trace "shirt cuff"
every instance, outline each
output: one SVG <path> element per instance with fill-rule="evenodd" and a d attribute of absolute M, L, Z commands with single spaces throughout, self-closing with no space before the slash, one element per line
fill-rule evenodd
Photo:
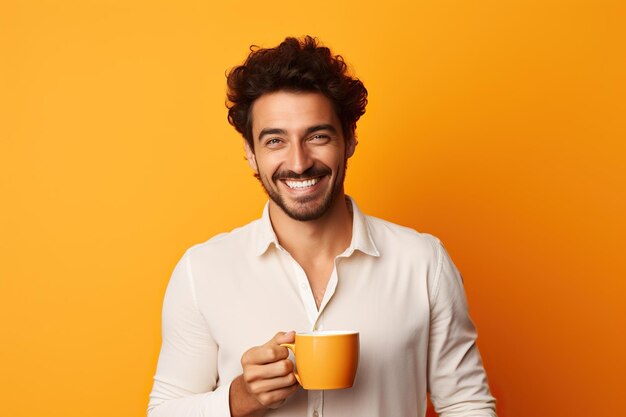
<path fill-rule="evenodd" d="M 209 403 L 209 411 L 208 415 L 218 417 L 231 417 L 229 397 L 230 387 L 232 383 L 231 380 L 228 384 L 220 386 L 210 393 L 211 397 L 211 401 Z"/>

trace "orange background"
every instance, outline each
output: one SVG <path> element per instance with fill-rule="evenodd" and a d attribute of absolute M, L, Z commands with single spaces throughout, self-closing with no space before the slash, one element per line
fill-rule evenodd
<path fill-rule="evenodd" d="M 287 35 L 313 34 L 346 58 L 370 91 L 370 105 L 358 128 L 360 143 L 348 170 L 347 189 L 364 211 L 441 237 L 464 276 L 471 312 L 478 328 L 480 346 L 501 417 L 626 415 L 623 399 L 626 388 L 626 268 L 624 263 L 626 151 L 626 7 L 624 1 L 494 1 L 319 1 L 315 2 L 201 1 L 1 1 L 0 10 L 0 416 L 144 416 L 160 343 L 160 308 L 172 267 L 188 246 L 259 217 L 265 197 L 245 161 L 241 140 L 226 121 L 224 71 L 243 60 L 251 43 L 272 47 Z"/>

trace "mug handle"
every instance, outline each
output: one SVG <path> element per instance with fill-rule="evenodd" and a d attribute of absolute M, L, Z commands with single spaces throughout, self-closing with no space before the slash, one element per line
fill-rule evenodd
<path fill-rule="evenodd" d="M 296 354 L 296 347 L 295 343 L 283 343 L 285 344 L 280 344 L 280 346 L 288 348 L 295 356 Z M 298 373 L 294 371 L 294 374 L 296 379 L 298 383 L 302 386 Z"/>

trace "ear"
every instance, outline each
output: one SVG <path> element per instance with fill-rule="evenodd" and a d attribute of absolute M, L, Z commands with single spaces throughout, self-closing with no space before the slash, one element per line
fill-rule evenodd
<path fill-rule="evenodd" d="M 353 133 L 346 143 L 346 159 L 351 157 L 354 154 L 356 146 L 358 143 L 358 141 L 356 137 Z"/>
<path fill-rule="evenodd" d="M 249 165 L 256 174 L 258 174 L 258 169 L 254 152 L 253 150 L 246 139 L 243 139 L 245 149 L 246 157 L 247 160 Z"/>

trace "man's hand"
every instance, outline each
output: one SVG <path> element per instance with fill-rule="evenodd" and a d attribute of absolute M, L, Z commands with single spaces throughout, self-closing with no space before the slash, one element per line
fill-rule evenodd
<path fill-rule="evenodd" d="M 232 417 L 262 416 L 267 409 L 280 407 L 290 395 L 297 390 L 298 384 L 293 373 L 293 364 L 288 358 L 289 352 L 287 348 L 280 346 L 281 343 L 294 343 L 294 332 L 285 333 L 280 331 L 269 341 L 261 346 L 254 347 L 243 354 L 241 361 L 244 372 L 232 382 L 229 394 L 230 408 Z"/>

